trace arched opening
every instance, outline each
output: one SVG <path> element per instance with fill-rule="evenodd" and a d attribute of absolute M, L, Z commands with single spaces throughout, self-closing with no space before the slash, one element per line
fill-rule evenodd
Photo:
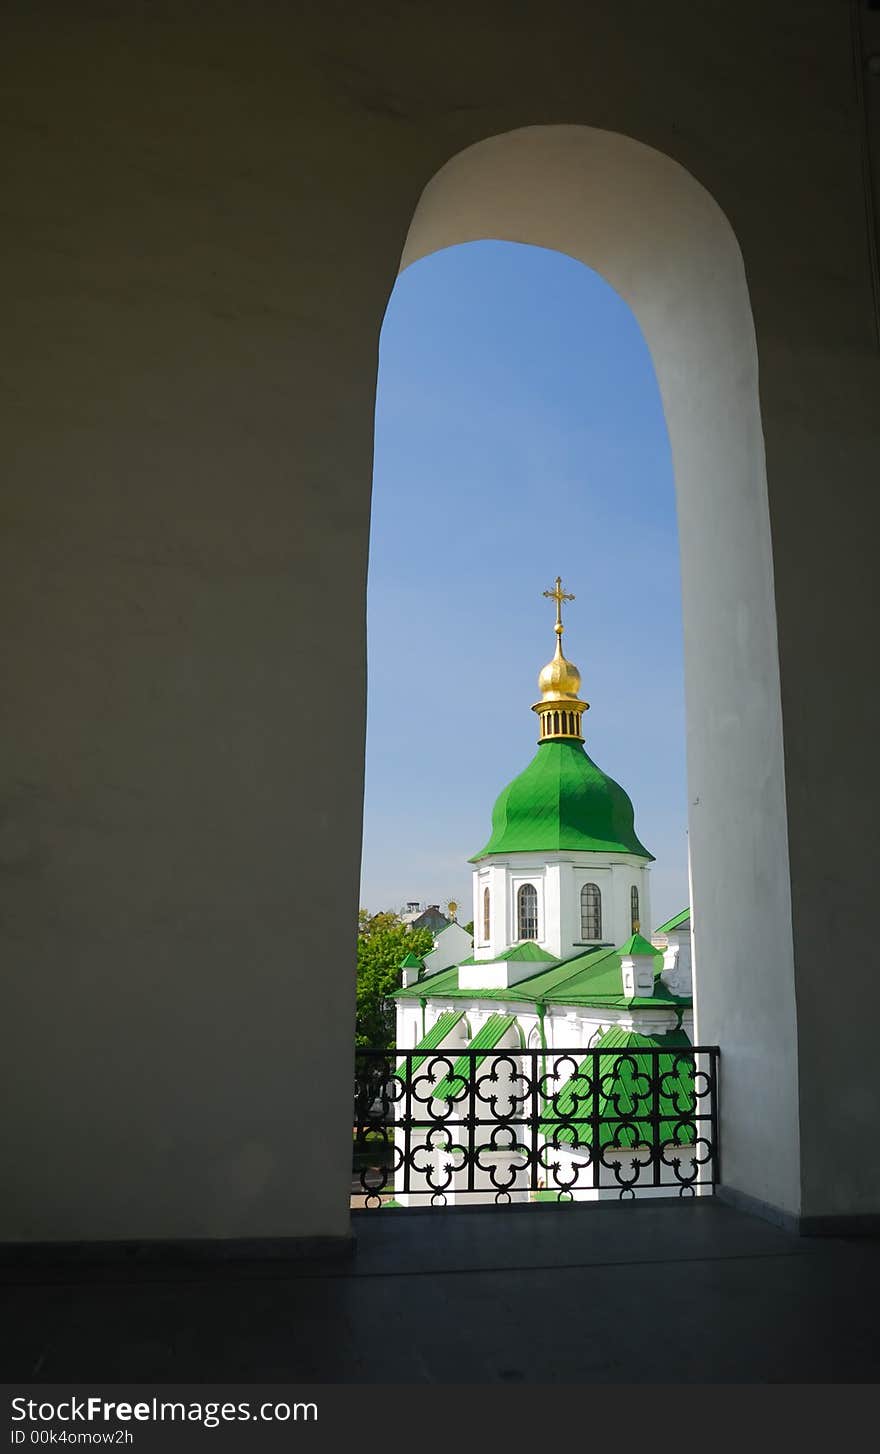
<path fill-rule="evenodd" d="M 668 440 L 654 368 L 632 310 L 593 270 L 555 250 L 488 240 L 442 250 L 402 274 L 387 309 L 381 338 L 368 602 L 369 747 L 361 903 L 381 910 L 376 884 L 394 882 L 399 894 L 424 864 L 466 896 L 458 876 L 485 835 L 503 779 L 526 766 L 536 731 L 554 740 L 544 758 L 573 754 L 585 761 L 578 714 L 562 700 L 533 717 L 539 669 L 553 650 L 556 598 L 542 599 L 561 568 L 570 654 L 586 665 L 583 694 L 592 701 L 587 750 L 631 794 L 642 836 L 665 878 L 666 893 L 653 894 L 658 921 L 677 914 L 687 901 L 680 599 L 677 538 Z M 598 947 L 606 926 L 611 946 L 630 938 L 621 877 L 604 863 L 591 864 L 608 891 L 608 925 L 603 927 L 601 890 L 580 861 L 563 886 L 544 874 L 511 902 L 512 881 L 491 864 L 472 870 L 474 939 L 460 970 L 397 989 L 397 1024 L 410 1023 L 415 999 L 427 998 L 429 1027 L 449 1012 L 435 996 L 479 993 L 485 976 L 518 974 L 522 995 L 543 965 Z M 561 1034 L 582 1045 L 581 1020 L 554 1005 L 548 1044 L 559 1048 Z M 417 737 L 400 705 L 402 684 L 421 692 L 430 683 L 429 709 L 420 711 Z M 520 999 L 523 1028 L 542 1037 L 544 1015 Z M 633 710 L 642 700 L 639 682 L 652 680 L 652 722 Z M 618 541 L 623 541 L 633 587 L 621 593 Z M 486 960 L 504 964 L 513 944 L 520 970 L 484 970 Z M 394 1201 L 424 1194 L 394 1180 Z M 456 1029 L 447 1022 L 444 1044 L 417 1048 L 447 1051 Z M 680 1007 L 684 1033 L 692 1036 L 690 1005 Z M 564 901 L 567 947 L 558 943 Z M 493 1004 L 486 1003 L 480 1021 L 491 1026 Z M 424 879 L 421 898 L 438 896 Z"/>
<path fill-rule="evenodd" d="M 535 126 L 489 138 L 454 156 L 426 186 L 412 220 L 401 265 L 462 242 L 493 238 L 532 243 L 566 253 L 599 272 L 633 308 L 653 357 L 671 442 L 680 531 L 685 663 L 690 852 L 694 919 L 698 1039 L 725 1041 L 724 1145 L 727 1180 L 774 1205 L 796 1209 L 800 1202 L 795 998 L 780 692 L 772 559 L 754 329 L 742 258 L 731 226 L 709 193 L 677 162 L 630 138 L 584 126 Z M 762 1006 L 761 1020 L 740 1010 L 752 990 Z"/>

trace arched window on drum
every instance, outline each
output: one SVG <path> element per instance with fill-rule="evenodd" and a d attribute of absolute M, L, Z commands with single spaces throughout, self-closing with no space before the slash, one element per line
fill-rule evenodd
<path fill-rule="evenodd" d="M 538 898 L 536 888 L 531 884 L 523 884 L 518 891 L 517 902 L 518 940 L 538 940 Z"/>
<path fill-rule="evenodd" d="M 600 940 L 602 936 L 602 917 L 601 894 L 598 886 L 594 883 L 587 883 L 581 888 L 581 940 Z"/>

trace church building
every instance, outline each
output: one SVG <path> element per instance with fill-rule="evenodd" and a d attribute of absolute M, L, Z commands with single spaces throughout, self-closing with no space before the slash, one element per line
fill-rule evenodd
<path fill-rule="evenodd" d="M 455 1054 L 467 1049 L 512 1054 L 503 1064 L 527 1069 L 537 1063 L 535 1056 L 516 1056 L 517 1051 L 541 1051 L 543 1070 L 553 1050 L 613 1050 L 627 1056 L 626 1066 L 649 1074 L 664 1069 L 664 1107 L 673 1115 L 692 1103 L 686 1048 L 693 1043 L 693 1019 L 689 909 L 656 930 L 657 945 L 643 935 L 642 924 L 650 922 L 650 867 L 654 858 L 636 834 L 633 806 L 626 792 L 591 759 L 584 747 L 583 723 L 589 704 L 582 699 L 580 671 L 563 653 L 563 602 L 573 600 L 558 577 L 553 591 L 544 592 L 556 603 L 556 652 L 538 676 L 538 749 L 526 769 L 502 790 L 494 805 L 490 837 L 473 858 L 474 937 L 471 951 L 443 969 L 437 956 L 404 961 L 402 988 L 396 992 L 398 1050 L 432 1051 L 446 1075 L 428 1090 L 429 1114 L 456 1122 L 456 1087 L 464 1085 L 473 1056 L 455 1064 Z M 541 1156 L 549 1196 L 562 1186 L 575 1198 L 619 1197 L 623 1183 L 608 1165 L 601 1177 L 577 1175 L 578 1151 L 565 1152 L 567 1127 L 557 1124 L 590 1067 L 570 1057 L 556 1061 L 556 1074 L 542 1078 L 542 1139 L 553 1147 L 553 1157 Z M 435 1173 L 428 1186 L 449 1184 L 445 1202 L 456 1200 L 455 1164 L 442 1137 L 428 1136 Z M 634 1185 L 636 1194 L 669 1194 L 668 1182 L 682 1177 L 664 1166 L 662 1187 Z M 394 1198 L 404 1205 L 426 1201 L 425 1194 L 402 1195 L 397 1181 Z M 528 1199 L 523 1174 L 512 1199 Z M 410 1067 L 426 1075 L 425 1059 L 413 1057 Z M 670 1051 L 668 1058 L 645 1055 L 651 1047 Z M 625 1185 L 640 1181 L 637 1169 Z"/>

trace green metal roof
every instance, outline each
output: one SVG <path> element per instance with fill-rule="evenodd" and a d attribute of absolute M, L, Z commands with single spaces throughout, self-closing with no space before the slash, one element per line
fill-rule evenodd
<path fill-rule="evenodd" d="M 433 1092 L 434 1099 L 460 1096 L 462 1091 L 468 1083 L 468 1079 L 485 1058 L 485 1056 L 463 1056 L 455 1062 L 451 1076 L 444 1078 Z M 492 1014 L 467 1046 L 469 1050 L 490 1050 L 494 1048 L 507 1031 L 517 1021 L 514 1015 Z"/>
<path fill-rule="evenodd" d="M 490 1000 L 519 1003 L 568 1004 L 617 1008 L 666 1005 L 684 1008 L 692 1003 L 691 997 L 674 996 L 660 977 L 663 959 L 661 951 L 652 948 L 654 959 L 654 991 L 652 996 L 625 998 L 623 994 L 620 951 L 606 946 L 598 946 L 564 961 L 557 962 L 512 986 L 501 988 L 458 989 L 458 967 L 442 971 L 416 986 L 396 991 L 394 998 L 410 999 L 423 997 L 429 984 L 431 996 L 443 999 L 463 999 L 470 1002 Z"/>
<path fill-rule="evenodd" d="M 542 998 L 562 1002 L 576 1002 L 586 996 L 602 1000 L 622 995 L 622 974 L 619 954 L 613 947 L 605 948 L 600 947 L 560 964 L 558 973 L 545 976 L 545 983 L 538 987 Z"/>
<path fill-rule="evenodd" d="M 695 1106 L 693 1060 L 677 1060 L 675 1054 L 655 1056 L 637 1054 L 640 1047 L 657 1047 L 674 1051 L 691 1046 L 688 1036 L 680 1029 L 661 1036 L 646 1036 L 613 1026 L 600 1039 L 595 1049 L 621 1052 L 620 1059 L 608 1054 L 599 1061 L 598 1113 L 602 1121 L 599 1128 L 600 1145 L 628 1147 L 638 1143 L 654 1144 L 653 1108 L 655 1095 L 648 1085 L 652 1076 L 661 1076 L 659 1102 L 659 1142 L 676 1142 L 684 1147 L 694 1141 L 696 1134 L 693 1124 L 682 1125 L 676 1118 L 694 1113 Z M 587 1056 L 556 1097 L 556 1106 L 551 1098 L 546 1099 L 540 1133 L 549 1141 L 559 1145 L 588 1145 L 594 1140 L 592 1125 L 559 1125 L 565 1115 L 588 1119 L 594 1111 L 593 1056 Z M 621 1124 L 620 1118 L 635 1115 L 635 1124 Z"/>
<path fill-rule="evenodd" d="M 420 969 L 424 967 L 422 959 L 418 957 L 411 951 L 406 954 L 400 965 L 400 969 L 416 968 Z"/>
<path fill-rule="evenodd" d="M 654 931 L 656 935 L 664 934 L 678 927 L 690 918 L 690 907 L 688 906 Z"/>
<path fill-rule="evenodd" d="M 491 838 L 470 861 L 475 862 L 489 854 L 534 851 L 580 850 L 635 854 L 647 859 L 653 858 L 635 835 L 633 806 L 625 790 L 594 764 L 578 741 L 543 742 L 529 766 L 502 791 L 493 809 Z"/>
<path fill-rule="evenodd" d="M 446 1011 L 441 1014 L 431 1028 L 413 1048 L 417 1051 L 430 1051 L 436 1049 L 463 1017 L 464 1011 Z M 412 1071 L 416 1070 L 426 1059 L 428 1055 L 414 1056 L 411 1062 Z M 397 1071 L 406 1070 L 406 1059 L 398 1062 Z"/>

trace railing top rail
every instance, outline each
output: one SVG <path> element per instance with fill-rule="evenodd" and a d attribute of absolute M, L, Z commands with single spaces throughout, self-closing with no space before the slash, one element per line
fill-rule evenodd
<path fill-rule="evenodd" d="M 357 1048 L 355 1055 L 389 1059 L 445 1057 L 481 1057 L 520 1055 L 539 1056 L 583 1056 L 587 1055 L 616 1056 L 631 1054 L 650 1056 L 660 1056 L 702 1054 L 720 1055 L 719 1045 L 687 1044 L 670 1046 L 630 1046 L 608 1047 L 572 1046 L 471 1048 L 454 1045 L 429 1049 L 416 1047 L 390 1047 L 386 1049 L 368 1048 Z"/>

